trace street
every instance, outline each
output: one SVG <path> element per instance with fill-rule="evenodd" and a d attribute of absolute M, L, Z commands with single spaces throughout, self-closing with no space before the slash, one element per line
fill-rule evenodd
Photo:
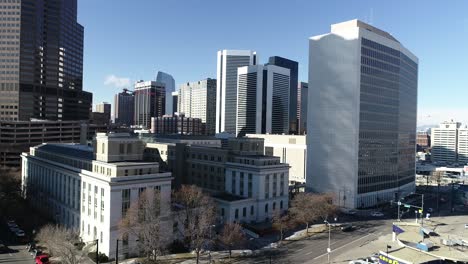
<path fill-rule="evenodd" d="M 26 247 L 25 245 L 16 245 L 12 246 L 11 245 L 7 246 L 11 249 L 11 253 L 0 253 L 0 263 L 6 263 L 25 264 L 29 264 L 34 263 L 34 260 L 32 256 L 27 252 Z"/>
<path fill-rule="evenodd" d="M 270 258 L 272 263 L 299 263 L 320 264 L 327 263 L 328 232 L 322 232 L 314 235 L 306 239 L 291 242 L 282 246 L 269 254 L 246 259 L 240 259 L 233 263 L 270 263 Z M 372 220 L 352 223 L 359 228 L 351 232 L 344 232 L 340 230 L 332 230 L 330 242 L 331 248 L 330 257 L 332 261 L 334 255 L 339 255 L 361 245 L 372 241 L 382 235 L 391 233 L 391 224 L 393 220 Z"/>

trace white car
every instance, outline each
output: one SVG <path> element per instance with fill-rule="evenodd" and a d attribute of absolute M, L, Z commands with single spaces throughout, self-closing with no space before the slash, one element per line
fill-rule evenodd
<path fill-rule="evenodd" d="M 379 212 L 373 212 L 372 211 L 371 216 L 376 217 L 382 217 L 385 215 L 383 213 Z"/>

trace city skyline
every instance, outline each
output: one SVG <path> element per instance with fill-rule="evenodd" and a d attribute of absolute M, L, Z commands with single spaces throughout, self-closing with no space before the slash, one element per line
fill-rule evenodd
<path fill-rule="evenodd" d="M 463 67 L 458 67 L 468 55 L 464 48 L 468 43 L 466 36 L 468 21 L 462 12 L 468 8 L 468 3 L 460 1 L 455 2 L 449 6 L 434 2 L 422 4 L 418 2 L 378 3 L 367 1 L 358 2 L 341 9 L 335 7 L 343 5 L 341 1 L 322 3 L 309 3 L 305 1 L 280 2 L 270 5 L 249 2 L 250 9 L 244 9 L 242 2 L 235 5 L 223 4 L 232 12 L 212 12 L 206 17 L 197 16 L 198 11 L 219 8 L 211 1 L 188 3 L 152 1 L 139 1 L 137 5 L 129 5 L 124 1 L 113 1 L 111 10 L 107 1 L 80 0 L 78 22 L 85 26 L 84 89 L 94 92 L 94 102 L 111 101 L 110 95 L 118 92 L 124 86 L 131 88 L 134 81 L 141 79 L 148 80 L 154 78 L 154 72 L 159 70 L 170 73 L 176 81 L 176 87 L 182 83 L 207 78 L 216 78 L 216 51 L 224 49 L 242 49 L 255 50 L 260 55 L 258 63 L 266 63 L 269 56 L 281 56 L 299 62 L 299 81 L 307 81 L 307 40 L 310 36 L 328 33 L 329 25 L 356 18 L 380 28 L 385 28 L 421 58 L 421 73 L 419 77 L 420 94 L 418 100 L 418 125 L 435 125 L 447 119 L 455 119 L 468 123 L 467 110 L 462 107 L 463 97 L 456 97 L 451 94 L 461 94 L 468 83 L 463 77 Z M 241 10 L 245 17 L 255 17 L 256 21 L 266 20 L 274 10 L 282 10 L 285 19 L 268 21 L 272 30 L 259 30 L 254 27 L 246 27 L 250 20 L 239 20 L 237 15 Z M 155 29 L 159 32 L 148 38 L 161 39 L 160 33 L 165 41 L 132 41 L 144 33 Z M 158 20 L 166 21 L 163 26 L 143 17 L 154 10 L 168 10 L 158 15 Z M 440 71 L 440 65 L 450 65 L 450 71 Z M 119 31 L 107 30 L 118 26 Z M 176 22 L 174 14 L 178 14 Z"/>

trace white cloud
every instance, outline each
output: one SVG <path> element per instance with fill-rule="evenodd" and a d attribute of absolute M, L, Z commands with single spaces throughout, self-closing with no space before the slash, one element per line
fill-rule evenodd
<path fill-rule="evenodd" d="M 118 88 L 128 88 L 130 85 L 130 80 L 129 78 L 117 77 L 117 76 L 112 74 L 107 76 L 104 82 L 104 85 L 111 86 Z"/>

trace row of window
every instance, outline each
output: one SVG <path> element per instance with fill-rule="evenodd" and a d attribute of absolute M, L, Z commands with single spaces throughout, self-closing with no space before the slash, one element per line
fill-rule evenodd
<path fill-rule="evenodd" d="M 86 184 L 83 180 L 82 185 L 82 213 L 87 213 L 88 216 L 91 217 L 91 211 L 93 211 L 93 217 L 96 221 L 98 217 L 98 211 L 100 216 L 100 222 L 103 223 L 104 221 L 105 199 L 104 201 L 105 196 L 105 192 L 104 188 L 100 188 L 100 196 L 99 193 L 99 188 L 98 186 L 92 186 L 91 183 Z M 100 210 L 98 210 L 98 203 L 98 199 L 100 202 Z M 92 192 L 93 188 L 94 187 L 94 192 Z M 86 209 L 86 204 L 88 205 Z"/>

